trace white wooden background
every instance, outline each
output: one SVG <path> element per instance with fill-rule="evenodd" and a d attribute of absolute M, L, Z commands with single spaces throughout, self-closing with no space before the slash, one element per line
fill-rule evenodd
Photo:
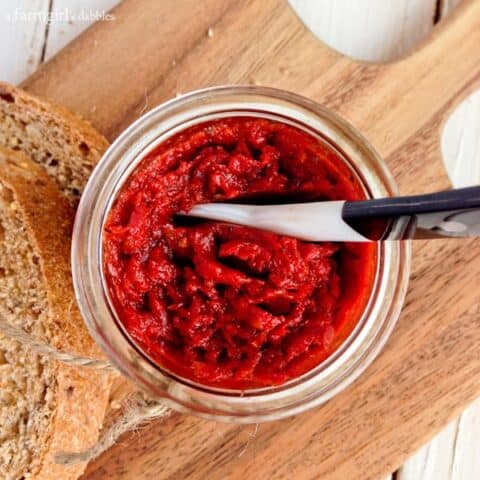
<path fill-rule="evenodd" d="M 290 0 L 291 4 L 306 24 L 319 38 L 344 54 L 367 61 L 387 61 L 401 55 L 428 34 L 433 27 L 434 19 L 448 14 L 461 0 Z M 114 7 L 120 0 L 0 0 L 0 79 L 17 84 L 35 70 L 41 62 L 45 61 L 94 21 L 95 15 Z M 388 479 L 403 480 L 480 480 L 480 398 L 460 416 L 412 457 Z M 461 104 L 447 122 L 440 140 L 446 168 L 454 185 L 461 186 L 480 183 L 480 90 Z"/>

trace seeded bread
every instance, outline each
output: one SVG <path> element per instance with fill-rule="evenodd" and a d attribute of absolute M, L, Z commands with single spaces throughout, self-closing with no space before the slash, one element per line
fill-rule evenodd
<path fill-rule="evenodd" d="M 13 324 L 21 326 L 33 336 L 46 340 L 58 349 L 90 356 L 98 356 L 98 351 L 84 326 L 73 298 L 69 263 L 70 237 L 73 213 L 69 204 L 45 170 L 22 153 L 0 148 L 0 315 Z M 54 463 L 54 454 L 59 451 L 76 451 L 84 449 L 96 441 L 107 406 L 110 378 L 106 375 L 90 370 L 73 368 L 38 356 L 0 333 L 0 479 L 12 480 L 77 479 L 84 469 L 84 465 L 64 467 Z"/>
<path fill-rule="evenodd" d="M 62 192 L 74 206 L 77 203 L 81 192 L 93 167 L 98 161 L 101 155 L 108 146 L 106 139 L 81 118 L 64 108 L 40 99 L 6 83 L 0 82 L 0 145 L 26 153 L 31 159 L 45 168 L 49 176 L 54 179 Z"/>

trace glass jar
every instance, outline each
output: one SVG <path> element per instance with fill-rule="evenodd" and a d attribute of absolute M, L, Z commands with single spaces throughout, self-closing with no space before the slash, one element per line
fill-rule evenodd
<path fill-rule="evenodd" d="M 410 242 L 385 242 L 379 244 L 376 276 L 369 302 L 353 331 L 334 353 L 319 365 L 301 376 L 279 386 L 243 391 L 213 388 L 183 379 L 163 369 L 151 361 L 135 344 L 119 320 L 110 302 L 102 269 L 102 235 L 106 216 L 122 184 L 148 152 L 176 133 L 198 123 L 229 116 L 257 116 L 291 124 L 330 144 L 357 175 L 369 197 L 383 197 L 397 194 L 396 186 L 386 166 L 366 140 L 351 125 L 309 99 L 284 91 L 254 86 L 225 86 L 196 91 L 160 105 L 139 119 L 120 135 L 107 151 L 93 173 L 85 189 L 78 210 L 73 233 L 72 264 L 74 286 L 81 313 L 91 333 L 115 366 L 127 377 L 153 397 L 161 399 L 171 408 L 211 419 L 244 423 L 267 421 L 296 414 L 323 403 L 348 386 L 362 373 L 378 354 L 389 336 L 399 315 L 407 288 L 410 264 Z"/>

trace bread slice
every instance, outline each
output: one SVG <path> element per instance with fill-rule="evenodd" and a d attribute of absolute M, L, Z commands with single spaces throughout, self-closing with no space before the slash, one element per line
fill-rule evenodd
<path fill-rule="evenodd" d="M 69 256 L 72 215 L 71 207 L 50 178 L 41 167 L 22 153 L 0 148 L 0 315 L 13 324 L 21 326 L 33 336 L 47 340 L 58 349 L 89 356 L 98 355 L 98 351 L 84 326 L 74 300 L 71 280 Z M 84 464 L 66 467 L 54 464 L 54 455 L 59 451 L 76 451 L 85 449 L 96 441 L 107 406 L 111 377 L 88 369 L 78 369 L 43 358 L 17 343 L 0 334 L 0 478 L 10 480 L 52 479 L 71 480 L 78 478 L 84 469 Z"/>
<path fill-rule="evenodd" d="M 43 165 L 50 177 L 54 179 L 62 192 L 69 200 L 71 204 L 76 204 L 91 171 L 108 145 L 107 140 L 101 135 L 88 123 L 63 107 L 57 106 L 33 96 L 24 91 L 0 81 L 0 145 L 16 150 L 22 151 L 38 164 Z"/>

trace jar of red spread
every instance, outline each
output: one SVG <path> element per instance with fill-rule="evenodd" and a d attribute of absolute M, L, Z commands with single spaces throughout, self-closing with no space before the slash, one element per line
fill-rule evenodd
<path fill-rule="evenodd" d="M 81 311 L 93 335 L 120 370 L 152 395 L 163 398 L 173 408 L 223 420 L 250 422 L 285 417 L 324 402 L 355 379 L 380 351 L 399 314 L 408 281 L 410 255 L 408 243 L 312 243 L 249 228 L 215 222 L 186 220 L 175 214 L 201 202 L 227 201 L 261 203 L 362 199 L 396 194 L 390 174 L 367 142 L 346 123 L 308 99 L 284 91 L 255 87 L 222 87 L 198 91 L 158 106 L 127 129 L 108 150 L 89 181 L 79 206 L 74 232 L 72 256 L 74 283 Z"/>

